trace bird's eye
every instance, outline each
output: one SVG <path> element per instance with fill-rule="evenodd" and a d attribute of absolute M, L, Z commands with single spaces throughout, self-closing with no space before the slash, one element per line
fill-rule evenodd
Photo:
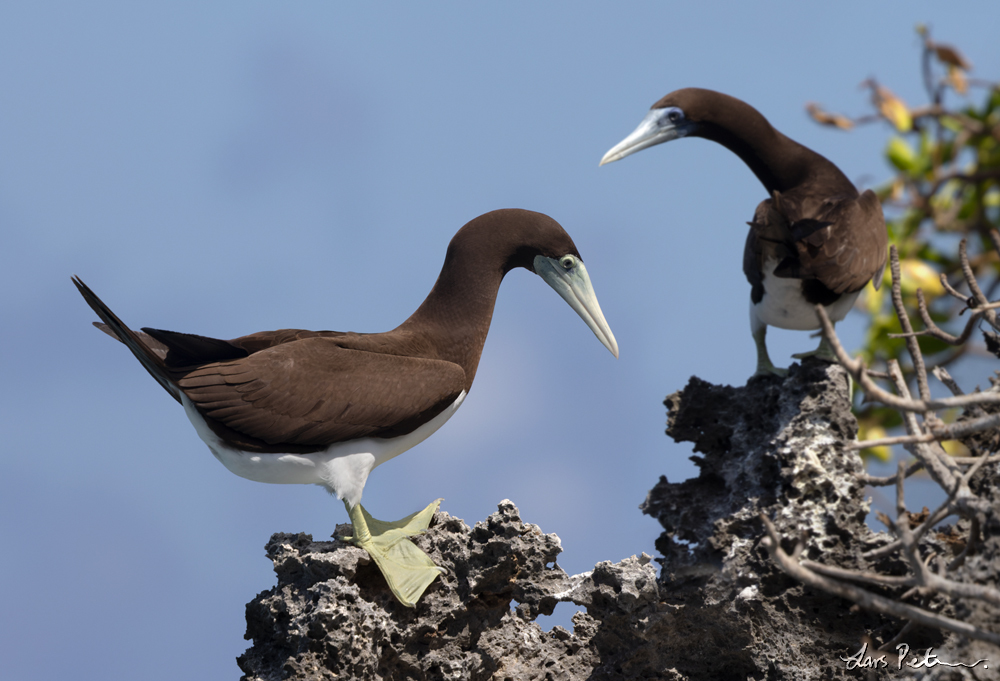
<path fill-rule="evenodd" d="M 671 109 L 667 115 L 668 120 L 672 123 L 676 123 L 680 121 L 683 117 L 683 113 L 678 109 Z"/>
<path fill-rule="evenodd" d="M 560 260 L 560 264 L 566 271 L 574 267 L 576 263 L 575 257 L 571 255 L 564 255 Z"/>

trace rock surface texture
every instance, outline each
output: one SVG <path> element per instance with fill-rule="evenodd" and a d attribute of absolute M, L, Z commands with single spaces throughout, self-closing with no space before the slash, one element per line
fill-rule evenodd
<path fill-rule="evenodd" d="M 859 457 L 844 446 L 856 436 L 845 374 L 840 368 L 809 360 L 793 367 L 787 378 L 755 377 L 743 388 L 713 386 L 693 377 L 686 389 L 667 398 L 669 436 L 694 443 L 700 476 L 678 484 L 660 479 L 640 508 L 665 527 L 658 541 L 660 572 L 646 555 L 598 564 L 592 572 L 570 577 L 555 562 L 561 550 L 559 538 L 523 521 L 513 503 L 501 501 L 497 512 L 472 527 L 442 512 L 416 543 L 450 573 L 434 583 L 414 610 L 398 605 L 365 552 L 339 541 L 315 542 L 306 534 L 274 534 L 266 549 L 278 577 L 278 585 L 247 604 L 247 637 L 254 643 L 238 661 L 246 680 L 307 679 L 691 679 L 837 679 L 906 678 L 894 669 L 850 671 L 841 657 L 857 651 L 865 634 L 885 641 L 897 633 L 900 624 L 853 607 L 850 602 L 807 588 L 777 570 L 762 545 L 761 512 L 773 520 L 790 551 L 797 537 L 804 537 L 807 558 L 852 569 L 903 570 L 902 564 L 867 563 L 860 554 L 887 541 L 864 525 L 868 506 L 856 476 L 862 469 Z M 551 612 L 560 600 L 586 607 L 573 617 L 573 632 L 557 627 L 546 633 L 533 619 Z M 913 647 L 943 644 L 939 634 L 915 634 L 906 641 Z"/>

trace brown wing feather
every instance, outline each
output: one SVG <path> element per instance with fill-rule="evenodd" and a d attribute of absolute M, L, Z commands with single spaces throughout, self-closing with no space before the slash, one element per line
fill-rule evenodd
<path fill-rule="evenodd" d="M 817 231 L 800 235 L 793 232 L 803 278 L 815 278 L 835 293 L 857 292 L 870 281 L 879 285 L 887 259 L 887 233 L 880 205 L 874 193 L 869 190 L 857 198 L 828 200 L 821 206 L 816 219 L 830 224 Z"/>
<path fill-rule="evenodd" d="M 313 337 L 268 348 L 244 358 L 203 365 L 178 378 L 177 383 L 204 415 L 235 431 L 272 445 L 283 444 L 322 446 L 360 437 L 390 437 L 411 432 L 422 422 L 450 405 L 464 389 L 465 373 L 459 365 L 446 361 L 367 352 L 340 347 L 332 338 Z"/>
<path fill-rule="evenodd" d="M 341 338 L 360 335 L 346 332 L 326 331 L 312 331 L 300 329 L 278 329 L 280 330 L 258 332 L 227 341 L 251 354 L 268 348 L 287 343 L 308 338 Z"/>
<path fill-rule="evenodd" d="M 758 207 L 752 227 L 759 242 L 766 241 L 756 249 L 756 260 L 761 263 L 768 249 L 766 235 L 772 239 L 785 232 L 785 251 L 771 249 L 785 254 L 775 271 L 777 276 L 817 280 L 835 294 L 858 291 L 870 281 L 878 288 L 887 260 L 887 232 L 880 204 L 874 193 L 869 190 L 858 196 L 835 196 L 820 201 L 807 198 L 800 200 L 792 192 L 764 202 Z"/>

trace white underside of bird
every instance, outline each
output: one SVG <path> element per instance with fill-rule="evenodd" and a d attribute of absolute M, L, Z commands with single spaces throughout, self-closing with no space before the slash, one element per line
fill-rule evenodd
<path fill-rule="evenodd" d="M 253 481 L 277 484 L 319 484 L 353 508 L 360 501 L 367 478 L 374 468 L 422 442 L 449 420 L 465 399 L 466 392 L 462 391 L 453 403 L 432 419 L 406 435 L 393 438 L 362 438 L 334 444 L 322 451 L 307 454 L 289 453 L 259 453 L 242 451 L 226 445 L 211 429 L 189 398 L 181 392 L 180 397 L 186 413 L 198 434 L 219 461 L 234 474 Z"/>
<path fill-rule="evenodd" d="M 793 330 L 815 330 L 821 327 L 813 304 L 804 299 L 802 291 L 802 279 L 774 276 L 774 270 L 779 262 L 769 258 L 762 269 L 764 294 L 760 302 L 755 304 L 751 301 L 751 320 L 770 326 Z M 853 306 L 861 291 L 844 294 L 831 305 L 824 306 L 831 321 L 836 322 L 842 320 Z"/>

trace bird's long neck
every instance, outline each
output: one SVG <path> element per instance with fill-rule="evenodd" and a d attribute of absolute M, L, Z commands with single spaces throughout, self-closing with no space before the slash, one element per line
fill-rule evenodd
<path fill-rule="evenodd" d="M 504 264 L 499 254 L 488 252 L 469 254 L 453 243 L 449 248 L 444 265 L 431 292 L 420 306 L 394 333 L 406 336 L 428 356 L 457 363 L 465 370 L 467 383 L 466 390 L 470 388 L 476 372 L 489 328 L 499 287 L 505 273 Z"/>
<path fill-rule="evenodd" d="M 724 146 L 742 159 L 771 194 L 775 191 L 784 193 L 814 182 L 845 182 L 845 191 L 853 186 L 835 165 L 822 156 L 789 138 L 774 128 L 757 110 L 740 100 L 720 94 L 724 101 L 712 107 L 713 115 L 711 120 L 703 122 L 696 135 L 712 140 Z"/>

